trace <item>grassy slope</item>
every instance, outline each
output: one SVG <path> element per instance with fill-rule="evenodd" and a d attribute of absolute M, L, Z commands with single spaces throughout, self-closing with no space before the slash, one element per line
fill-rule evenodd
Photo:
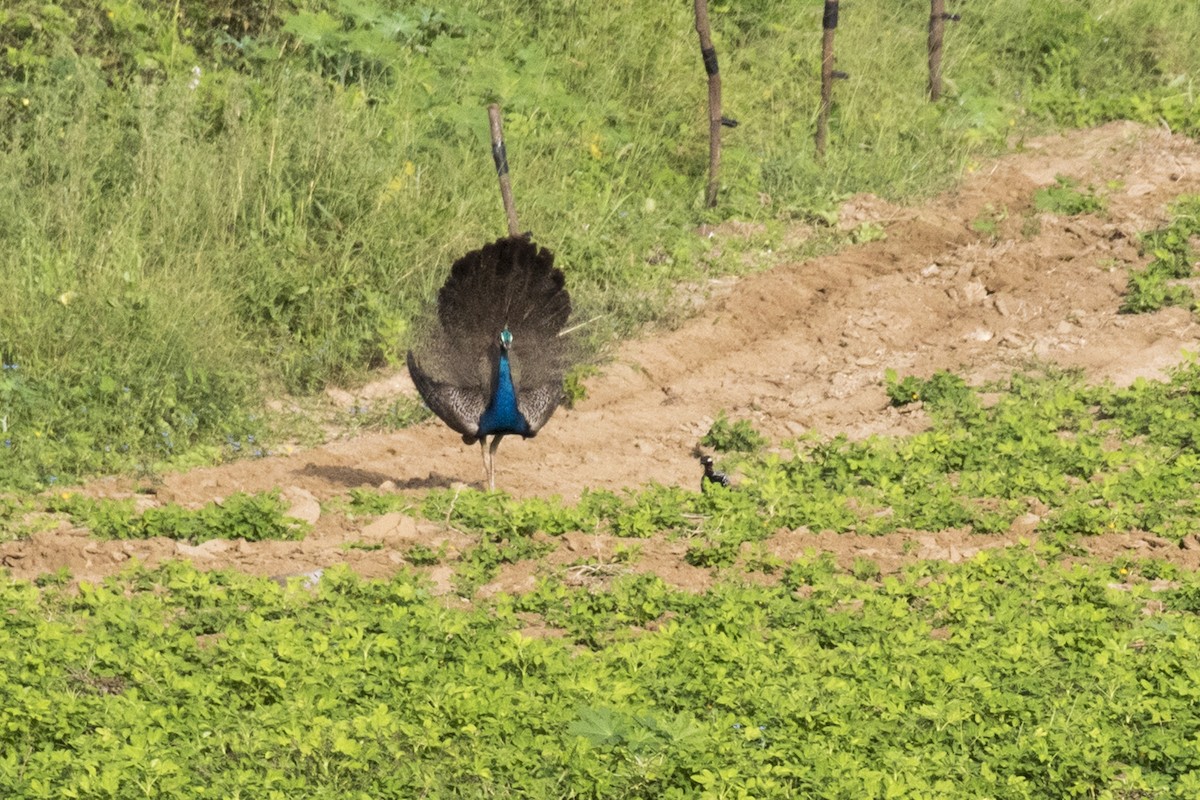
<path fill-rule="evenodd" d="M 1188 1 L 1025 4 L 1010 0 L 974 4 L 949 32 L 945 65 L 952 97 L 936 107 L 924 103 L 924 6 L 920 2 L 847 8 L 838 33 L 839 65 L 853 76 L 838 87 L 829 159 L 819 167 L 812 154 L 820 4 L 761 2 L 714 7 L 713 22 L 723 68 L 727 112 L 744 123 L 726 136 L 721 203 L 714 212 L 701 208 L 705 161 L 703 78 L 686 4 L 582 3 L 565 13 L 535 2 L 463 3 L 433 14 L 350 3 L 223 7 L 199 1 L 179 4 L 179 19 L 156 4 L 19 4 L 0 19 L 0 37 L 10 49 L 0 80 L 0 101 L 8 107 L 0 169 L 0 352 L 7 366 L 0 385 L 4 433 L 0 485 L 33 487 L 91 472 L 218 455 L 220 448 L 263 430 L 253 412 L 263 389 L 309 390 L 394 360 L 417 304 L 437 284 L 449 260 L 503 229 L 486 147 L 485 103 L 502 101 L 522 222 L 558 253 L 599 343 L 667 313 L 674 283 L 734 267 L 707 261 L 705 242 L 687 232 L 706 219 L 747 218 L 768 222 L 767 241 L 788 218 L 826 216 L 845 193 L 863 190 L 900 198 L 931 191 L 1029 125 L 1090 122 L 1125 115 L 1197 130 L 1198 10 Z"/>

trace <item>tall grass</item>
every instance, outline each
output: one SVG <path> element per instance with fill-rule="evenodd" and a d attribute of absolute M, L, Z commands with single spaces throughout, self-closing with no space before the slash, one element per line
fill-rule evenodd
<path fill-rule="evenodd" d="M 688 4 L 491 2 L 465 0 L 437 11 L 381 2 L 250 3 L 236 12 L 203 0 L 182 3 L 175 13 L 150 3 L 43 5 L 19 0 L 0 26 L 8 57 L 0 71 L 0 103 L 10 112 L 0 128 L 0 354 L 10 367 L 0 379 L 0 485 L 29 485 L 165 459 L 257 431 L 250 416 L 263 394 L 360 380 L 370 368 L 394 363 L 406 342 L 408 322 L 453 258 L 503 231 L 489 156 L 484 105 L 501 101 L 522 225 L 557 252 L 597 342 L 624 335 L 668 312 L 675 283 L 739 266 L 714 260 L 695 226 L 732 217 L 766 222 L 771 231 L 792 218 L 827 219 L 841 198 L 861 190 L 901 199 L 933 191 L 954 179 L 968 161 L 1039 125 L 1088 123 L 1124 115 L 1200 130 L 1192 83 L 1200 73 L 1200 10 L 1190 1 L 973 2 L 948 34 L 945 63 L 950 99 L 935 106 L 924 101 L 924 4 L 922 0 L 846 7 L 838 33 L 838 66 L 852 76 L 838 86 L 828 158 L 819 164 L 812 151 L 822 3 L 745 2 L 712 9 L 728 112 L 744 124 L 726 134 L 720 203 L 714 212 L 702 207 L 706 162 L 704 81 Z"/>

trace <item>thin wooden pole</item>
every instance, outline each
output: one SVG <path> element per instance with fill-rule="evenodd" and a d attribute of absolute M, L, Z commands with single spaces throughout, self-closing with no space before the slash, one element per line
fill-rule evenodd
<path fill-rule="evenodd" d="M 931 101 L 936 101 L 940 98 L 942 90 L 942 81 L 941 66 L 945 20 L 945 0 L 931 0 L 931 9 L 928 30 L 928 56 L 929 76 L 928 93 Z"/>
<path fill-rule="evenodd" d="M 819 157 L 824 157 L 828 136 L 828 122 L 832 100 L 832 88 L 834 77 L 834 35 L 838 21 L 838 0 L 825 0 L 822 25 L 823 30 L 821 72 L 821 96 L 815 140 L 816 150 Z"/>
<path fill-rule="evenodd" d="M 929 75 L 928 94 L 931 101 L 936 101 L 942 96 L 942 57 L 945 22 L 959 20 L 961 15 L 946 13 L 945 8 L 945 0 L 931 0 L 931 8 L 928 33 L 928 53 Z"/>
<path fill-rule="evenodd" d="M 707 76 L 709 113 L 709 178 L 706 194 L 706 203 L 709 208 L 716 205 L 719 185 L 718 180 L 720 157 L 720 142 L 722 122 L 721 105 L 721 87 L 717 55 L 712 42 L 708 17 L 707 0 L 695 0 L 695 28 L 699 37 L 702 56 Z"/>
<path fill-rule="evenodd" d="M 510 236 L 519 236 L 519 227 L 511 185 L 502 129 L 500 108 L 498 104 L 490 104 L 488 108 L 491 136 L 492 152 L 507 220 L 508 232 Z"/>

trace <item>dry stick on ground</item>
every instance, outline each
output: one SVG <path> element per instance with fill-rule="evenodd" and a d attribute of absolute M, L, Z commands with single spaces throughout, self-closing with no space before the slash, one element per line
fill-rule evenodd
<path fill-rule="evenodd" d="M 718 190 L 718 175 L 720 156 L 720 142 L 722 121 L 721 106 L 721 88 L 717 56 L 712 43 L 708 18 L 707 0 L 695 0 L 695 28 L 699 36 L 702 55 L 708 82 L 710 155 L 709 164 L 709 180 L 706 193 L 706 203 L 709 208 L 716 205 Z"/>
<path fill-rule="evenodd" d="M 838 20 L 838 0 L 825 0 L 822 26 L 823 30 L 821 72 L 821 97 L 815 143 L 818 156 L 824 157 L 828 135 L 828 122 L 832 98 L 832 86 L 834 78 L 834 57 L 833 42 Z"/>
<path fill-rule="evenodd" d="M 501 191 L 502 198 L 507 219 L 508 232 L 510 236 L 517 236 L 519 232 L 519 227 L 508 170 L 508 166 L 502 130 L 500 108 L 498 104 L 490 104 L 488 108 L 493 156 Z"/>

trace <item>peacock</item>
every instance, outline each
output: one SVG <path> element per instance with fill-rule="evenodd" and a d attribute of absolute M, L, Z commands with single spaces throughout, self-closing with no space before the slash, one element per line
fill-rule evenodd
<path fill-rule="evenodd" d="M 724 472 L 716 471 L 714 467 L 714 461 L 711 455 L 700 455 L 700 462 L 704 470 L 704 473 L 701 480 L 701 491 L 707 491 L 710 486 L 718 485 L 722 487 L 730 487 L 730 481 L 728 477 Z"/>
<path fill-rule="evenodd" d="M 562 271 L 554 266 L 553 253 L 536 245 L 527 235 L 504 237 L 458 259 L 437 296 L 436 314 L 406 356 L 410 375 L 427 406 L 468 444 L 480 442 L 487 486 L 495 489 L 494 455 L 505 435 L 536 436 L 563 399 L 563 378 L 572 361 L 572 344 L 563 331 L 572 310 Z"/>

